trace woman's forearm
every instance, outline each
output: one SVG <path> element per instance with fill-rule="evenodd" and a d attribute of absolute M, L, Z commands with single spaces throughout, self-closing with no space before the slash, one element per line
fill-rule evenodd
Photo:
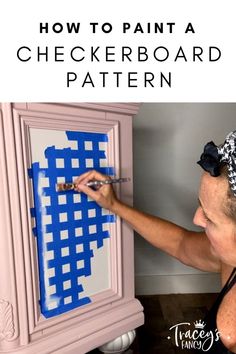
<path fill-rule="evenodd" d="M 111 211 L 119 216 L 131 225 L 132 228 L 149 242 L 156 247 L 161 249 L 174 257 L 178 257 L 179 248 L 183 238 L 184 233 L 188 231 L 185 229 L 168 221 L 162 219 L 137 210 L 123 203 L 118 200 L 116 200 L 111 207 Z"/>

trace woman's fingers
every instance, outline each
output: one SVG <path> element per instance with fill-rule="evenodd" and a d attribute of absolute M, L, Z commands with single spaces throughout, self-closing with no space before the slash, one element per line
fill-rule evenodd
<path fill-rule="evenodd" d="M 80 184 L 85 184 L 89 182 L 89 181 L 96 180 L 103 181 L 107 179 L 110 179 L 110 177 L 102 174 L 94 170 L 91 170 L 81 175 L 75 180 L 75 184 L 79 185 Z"/>
<path fill-rule="evenodd" d="M 79 192 L 83 192 L 95 201 L 101 206 L 108 209 L 110 208 L 112 204 L 115 197 L 113 189 L 111 185 L 102 185 L 95 189 L 96 187 L 92 188 L 86 185 L 88 182 L 96 180 L 99 181 L 103 181 L 109 179 L 110 179 L 110 177 L 102 174 L 94 170 L 93 170 L 83 174 L 76 179 L 74 183 L 75 183 L 75 189 Z"/>
<path fill-rule="evenodd" d="M 98 192 L 94 191 L 93 189 L 89 187 L 84 184 L 81 184 L 77 186 L 78 190 L 84 193 L 90 197 L 94 200 L 97 201 L 99 199 L 99 195 Z"/>
<path fill-rule="evenodd" d="M 108 209 L 110 209 L 111 205 L 112 205 L 113 193 L 111 186 L 103 186 L 96 191 L 90 187 L 89 187 L 84 184 L 81 184 L 77 185 L 77 190 L 86 194 L 87 195 L 96 202 L 102 207 Z"/>

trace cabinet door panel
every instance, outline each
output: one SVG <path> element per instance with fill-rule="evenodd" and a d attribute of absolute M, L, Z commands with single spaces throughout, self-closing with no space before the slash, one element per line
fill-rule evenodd
<path fill-rule="evenodd" d="M 114 168 L 108 165 L 106 150 L 107 152 L 108 134 L 31 128 L 29 129 L 32 163 L 28 173 L 32 179 L 33 184 L 34 206 L 31 210 L 35 221 L 34 234 L 37 240 L 40 288 L 40 305 L 42 314 L 46 317 L 50 317 L 90 303 L 92 295 L 110 288 L 109 245 L 109 223 L 114 222 L 116 217 L 109 214 L 85 195 L 74 191 L 57 192 L 57 183 L 72 183 L 77 176 L 94 168 L 104 174 L 109 175 L 114 175 Z"/>
<path fill-rule="evenodd" d="M 120 298 L 122 291 L 119 276 L 121 265 L 120 239 L 121 235 L 120 226 L 120 220 L 99 206 L 84 194 L 73 191 L 57 191 L 57 183 L 72 182 L 82 173 L 95 169 L 106 175 L 119 176 L 119 125 L 117 121 L 99 121 L 76 116 L 61 117 L 56 114 L 25 111 L 15 111 L 14 117 L 16 133 L 19 133 L 17 142 L 23 146 L 25 182 L 28 186 L 27 190 L 31 220 L 31 225 L 29 229 L 34 240 L 32 253 L 36 256 L 37 262 L 32 262 L 33 273 L 38 275 L 35 279 L 34 293 L 35 313 L 32 320 L 31 333 L 35 331 L 38 325 L 44 328 L 46 326 L 45 318 L 53 317 L 56 323 L 60 322 L 60 314 L 74 315 L 70 310 L 75 310 L 82 314 L 89 305 L 92 310 L 99 307 L 101 303 L 105 304 Z"/>

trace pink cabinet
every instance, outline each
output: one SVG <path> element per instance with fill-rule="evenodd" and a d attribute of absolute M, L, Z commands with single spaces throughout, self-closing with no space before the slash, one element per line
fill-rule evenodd
<path fill-rule="evenodd" d="M 83 354 L 134 329 L 143 323 L 142 305 L 134 298 L 133 232 L 122 220 L 103 209 L 84 195 L 73 191 L 57 191 L 57 183 L 72 182 L 80 174 L 91 169 L 95 169 L 107 174 L 118 177 L 130 177 L 131 181 L 114 187 L 120 198 L 128 203 L 132 203 L 132 118 L 138 112 L 139 104 L 72 104 L 6 103 L 0 105 L 0 155 L 0 176 L 1 180 L 0 221 L 1 252 L 0 265 L 0 353 L 34 353 Z"/>

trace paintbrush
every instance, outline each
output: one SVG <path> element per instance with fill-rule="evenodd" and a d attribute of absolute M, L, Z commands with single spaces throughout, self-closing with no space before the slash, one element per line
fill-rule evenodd
<path fill-rule="evenodd" d="M 128 182 L 132 179 L 128 178 L 112 178 L 114 179 L 100 180 L 93 180 L 86 183 L 86 186 L 90 187 L 94 187 L 111 184 L 121 183 L 125 182 Z M 58 183 L 57 186 L 57 192 L 59 192 L 73 190 L 76 188 L 76 184 L 74 183 Z"/>

